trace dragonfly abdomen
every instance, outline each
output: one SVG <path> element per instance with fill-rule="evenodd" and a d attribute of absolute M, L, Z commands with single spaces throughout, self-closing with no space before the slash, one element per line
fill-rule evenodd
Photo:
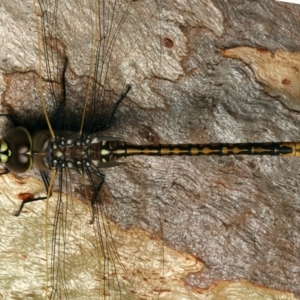
<path fill-rule="evenodd" d="M 111 155 L 115 157 L 123 157 L 137 155 L 160 156 L 186 155 L 188 156 L 211 155 L 268 155 L 291 156 L 300 156 L 300 143 L 294 143 L 291 142 L 287 143 L 255 143 L 219 144 L 183 144 L 165 145 L 161 144 L 155 145 L 132 145 L 124 143 L 120 145 L 116 145 L 116 142 L 111 148 Z"/>

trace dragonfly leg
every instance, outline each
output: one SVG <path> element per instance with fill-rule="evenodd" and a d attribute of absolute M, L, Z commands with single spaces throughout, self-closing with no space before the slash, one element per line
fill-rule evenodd
<path fill-rule="evenodd" d="M 27 199 L 23 200 L 19 208 L 14 214 L 14 216 L 19 216 L 22 211 L 25 204 L 28 203 L 42 200 L 46 200 L 47 198 L 47 196 L 42 196 L 44 197 L 40 197 L 31 199 Z M 46 174 L 44 173 L 46 172 L 41 171 L 41 176 L 45 186 L 47 194 L 48 194 L 48 192 L 49 182 Z M 51 194 L 51 192 L 49 196 L 53 195 Z"/>
<path fill-rule="evenodd" d="M 96 200 L 98 196 L 104 182 L 105 178 L 105 174 L 102 173 L 98 171 L 92 171 L 92 173 L 99 177 L 101 181 L 100 182 L 96 188 L 94 188 L 94 195 L 91 201 L 92 213 L 92 218 L 89 223 L 92 224 L 94 223 L 95 215 L 96 205 Z M 91 180 L 91 175 L 89 172 L 88 175 L 90 178 Z"/>
<path fill-rule="evenodd" d="M 9 121 L 16 127 L 17 125 L 16 121 L 14 119 L 11 115 L 7 114 L 0 114 L 0 117 L 4 117 Z"/>
<path fill-rule="evenodd" d="M 68 64 L 68 60 L 69 59 L 65 58 L 64 68 L 63 68 L 61 81 L 62 83 L 62 90 L 63 100 L 60 104 L 55 113 L 54 116 L 51 121 L 52 124 L 56 122 L 58 120 L 62 113 L 65 107 L 66 103 L 66 77 L 65 77 Z"/>
<path fill-rule="evenodd" d="M 14 216 L 19 216 L 22 211 L 25 204 L 31 202 L 33 202 L 41 200 L 46 200 L 47 198 L 47 196 L 43 196 L 45 197 L 40 197 L 36 198 L 23 200 L 19 208 L 15 213 L 14 211 Z"/>
<path fill-rule="evenodd" d="M 112 111 L 109 117 L 110 118 L 107 118 L 105 122 L 101 125 L 100 130 L 100 131 L 108 129 L 110 126 L 113 118 L 116 112 L 118 107 L 120 104 L 125 98 L 129 92 L 132 86 L 128 85 L 126 90 L 124 94 L 121 95 L 121 96 L 114 106 Z"/>
<path fill-rule="evenodd" d="M 9 169 L 5 167 L 3 172 L 1 174 L 0 172 L 0 176 L 10 173 L 10 170 Z"/>

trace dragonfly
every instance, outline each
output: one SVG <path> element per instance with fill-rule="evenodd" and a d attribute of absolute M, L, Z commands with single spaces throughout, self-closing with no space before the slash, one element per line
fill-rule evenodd
<path fill-rule="evenodd" d="M 51 270 L 47 279 L 50 283 L 45 292 L 51 298 L 65 299 L 74 297 L 69 290 L 68 279 L 73 270 L 84 270 L 84 260 L 80 260 L 72 269 L 65 258 L 66 248 L 71 246 L 74 241 L 69 235 L 71 229 L 65 227 L 64 220 L 77 217 L 76 209 L 65 206 L 72 206 L 75 196 L 81 197 L 90 208 L 85 228 L 95 232 L 98 239 L 94 248 L 99 252 L 98 257 L 104 257 L 104 264 L 98 260 L 99 267 L 95 267 L 93 278 L 98 278 L 99 298 L 132 299 L 137 289 L 125 265 L 120 259 L 115 248 L 117 238 L 113 235 L 112 225 L 105 223 L 104 216 L 101 190 L 104 176 L 98 169 L 106 167 L 117 167 L 121 157 L 136 155 L 164 156 L 179 155 L 195 156 L 202 155 L 266 155 L 299 156 L 299 143 L 262 143 L 220 144 L 132 145 L 119 138 L 105 135 L 105 131 L 111 124 L 117 111 L 127 99 L 141 96 L 129 80 L 125 80 L 134 69 L 130 66 L 118 89 L 113 86 L 114 80 L 118 81 L 122 77 L 114 66 L 110 67 L 114 60 L 110 50 L 118 45 L 118 39 L 121 35 L 121 28 L 126 27 L 134 9 L 134 3 L 126 2 L 114 2 L 116 7 L 107 6 L 108 24 L 115 24 L 115 30 L 105 25 L 93 27 L 94 38 L 87 38 L 94 41 L 93 48 L 100 49 L 98 54 L 90 53 L 91 60 L 87 65 L 91 66 L 91 72 L 82 86 L 87 95 L 77 104 L 75 99 L 71 99 L 69 105 L 63 101 L 68 98 L 67 78 L 70 71 L 67 50 L 59 40 L 58 28 L 62 28 L 63 16 L 58 13 L 64 11 L 58 1 L 48 2 L 39 1 L 36 14 L 41 21 L 42 43 L 46 58 L 46 68 L 50 81 L 51 95 L 44 105 L 45 117 L 49 119 L 47 132 L 39 130 L 36 136 L 31 136 L 33 144 L 38 144 L 42 141 L 53 145 L 45 152 L 44 145 L 33 149 L 36 154 L 42 156 L 43 162 L 37 164 L 42 172 L 42 177 L 48 189 L 48 195 L 42 199 L 26 199 L 22 202 L 26 208 L 26 203 L 41 200 L 53 201 L 57 208 L 52 219 L 48 216 L 54 229 L 49 266 Z M 79 146 L 84 149 L 85 160 L 92 158 L 85 153 L 97 153 L 98 157 L 91 166 L 78 167 L 72 155 L 70 160 L 61 160 L 62 164 L 72 164 L 68 167 L 61 165 L 44 164 L 44 155 L 56 152 L 55 157 L 58 162 L 62 151 L 56 149 L 61 147 L 75 149 L 77 141 L 85 141 Z M 3 138 L 5 171 L 21 173 L 7 156 L 11 149 L 8 145 L 15 146 L 12 136 L 28 137 L 28 132 L 16 124 Z M 159 263 L 163 275 L 164 261 L 163 247 L 157 250 L 161 259 Z M 100 17 L 102 3 L 98 2 L 99 6 L 98 11 L 92 19 L 96 24 Z M 158 299 L 164 288 L 161 282 L 156 288 Z M 79 118 L 73 121 L 74 105 L 79 112 Z M 23 204 L 15 214 L 22 214 Z M 76 123 L 81 124 L 80 128 L 75 131 Z M 89 139 L 93 139 L 93 151 Z M 48 171 L 52 180 L 48 181 Z M 140 40 L 135 47 L 141 46 Z M 98 113 L 102 121 L 98 122 Z M 162 228 L 157 228 L 161 235 Z M 54 131 L 52 137 L 51 132 L 52 126 Z M 53 109 L 48 108 L 49 102 Z M 110 44 L 110 34 L 113 38 Z M 62 85 L 57 89 L 57 83 Z M 69 177 L 71 184 L 67 184 Z M 98 166 L 93 169 L 93 164 Z M 77 186 L 81 187 L 79 192 Z"/>

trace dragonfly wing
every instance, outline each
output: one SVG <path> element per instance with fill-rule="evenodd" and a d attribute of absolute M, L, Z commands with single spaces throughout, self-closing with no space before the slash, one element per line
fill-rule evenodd
<path fill-rule="evenodd" d="M 46 94 L 46 111 L 49 116 L 57 135 L 63 135 L 62 129 L 72 130 L 79 135 L 83 132 L 96 132 L 106 124 L 115 104 L 128 89 L 129 84 L 133 86 L 124 101 L 129 109 L 129 98 L 134 102 L 145 96 L 157 100 L 145 83 L 148 76 L 155 76 L 159 73 L 160 59 L 151 61 L 151 52 L 160 54 L 160 41 L 159 34 L 155 45 L 145 44 L 151 27 L 147 20 L 152 15 L 155 30 L 159 30 L 159 4 L 155 1 L 136 2 L 132 1 L 73 1 L 68 4 L 64 1 L 50 1 L 38 0 L 38 17 L 40 21 L 42 48 L 42 77 L 48 80 L 51 88 Z M 52 189 L 52 195 L 49 199 L 47 220 L 48 260 L 48 285 L 47 292 L 51 299 L 149 299 L 158 298 L 162 285 L 164 259 L 162 242 L 158 242 L 162 235 L 162 227 L 158 216 L 155 229 L 150 235 L 141 229 L 148 229 L 143 222 L 144 204 L 142 199 L 132 198 L 120 200 L 118 217 L 113 213 L 115 198 L 110 194 L 99 170 L 86 169 L 83 175 L 67 169 L 58 169 Z M 67 104 L 59 118 L 54 118 L 63 100 Z M 126 218 L 126 222 L 117 224 L 121 215 Z M 75 39 L 81 41 L 79 48 L 73 44 Z"/>

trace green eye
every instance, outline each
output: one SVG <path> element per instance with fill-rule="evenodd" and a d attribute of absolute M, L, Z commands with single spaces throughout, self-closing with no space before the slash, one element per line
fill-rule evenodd
<path fill-rule="evenodd" d="M 2 139 L 0 142 L 0 152 L 3 152 L 7 150 L 8 148 L 7 143 Z"/>
<path fill-rule="evenodd" d="M 8 156 L 3 154 L 0 154 L 0 160 L 2 163 L 6 163 L 8 159 Z"/>

